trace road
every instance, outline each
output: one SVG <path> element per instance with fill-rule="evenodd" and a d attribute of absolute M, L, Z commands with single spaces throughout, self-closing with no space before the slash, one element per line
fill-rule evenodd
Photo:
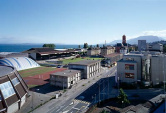
<path fill-rule="evenodd" d="M 72 87 L 72 89 L 70 89 L 58 99 L 54 99 L 42 106 L 34 111 L 32 112 L 37 113 L 41 112 L 50 113 L 76 113 L 85 112 L 89 106 L 100 101 L 110 97 L 113 96 L 115 96 L 117 92 L 115 89 L 113 91 L 113 87 L 115 84 L 115 80 L 116 66 L 111 68 L 107 68 L 97 75 L 85 80 L 81 80 L 78 84 Z M 113 94 L 113 95 L 110 94 L 114 93 Z"/>

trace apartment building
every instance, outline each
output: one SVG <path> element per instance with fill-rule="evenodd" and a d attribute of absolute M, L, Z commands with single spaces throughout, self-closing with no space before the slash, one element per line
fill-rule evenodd
<path fill-rule="evenodd" d="M 93 76 L 101 71 L 101 67 L 100 60 L 82 60 L 82 61 L 71 63 L 68 64 L 70 70 L 71 69 L 80 70 L 81 72 L 81 78 L 83 78 L 87 79 Z"/>
<path fill-rule="evenodd" d="M 109 46 L 105 46 L 101 47 L 101 56 L 109 55 L 110 54 L 115 53 L 115 47 Z"/>
<path fill-rule="evenodd" d="M 90 47 L 92 48 L 88 48 L 87 51 L 87 55 L 90 56 L 100 55 L 101 49 L 98 47 L 94 48 Z"/>
<path fill-rule="evenodd" d="M 160 53 L 159 55 L 153 55 L 149 53 L 145 52 L 146 53 L 131 53 L 124 55 L 122 60 L 118 61 L 117 66 L 117 76 L 118 76 L 120 81 L 123 82 L 129 82 L 127 83 L 137 82 L 139 81 L 152 83 L 154 85 L 160 84 L 161 83 L 166 82 L 166 55 Z"/>
<path fill-rule="evenodd" d="M 69 88 L 76 83 L 81 79 L 81 71 L 77 70 L 65 70 L 63 71 L 50 74 L 50 84 L 54 86 L 65 88 Z"/>

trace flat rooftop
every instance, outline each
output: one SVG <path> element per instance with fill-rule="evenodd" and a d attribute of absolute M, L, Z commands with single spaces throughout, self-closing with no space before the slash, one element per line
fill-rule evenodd
<path fill-rule="evenodd" d="M 50 75 L 54 75 L 57 76 L 55 75 L 62 76 L 73 76 L 75 74 L 81 72 L 78 70 L 63 70 L 63 71 L 50 74 Z"/>
<path fill-rule="evenodd" d="M 82 60 L 82 61 L 71 63 L 68 64 L 71 65 L 69 64 L 73 65 L 89 65 L 94 64 L 100 61 L 101 60 Z"/>
<path fill-rule="evenodd" d="M 0 77 L 2 77 L 11 73 L 14 69 L 13 67 L 7 66 L 0 66 Z"/>
<path fill-rule="evenodd" d="M 118 53 L 112 53 L 107 55 L 103 56 L 106 58 L 114 57 L 122 54 Z"/>
<path fill-rule="evenodd" d="M 122 59 L 117 62 L 123 62 L 134 63 L 138 63 L 136 61 L 130 60 L 124 60 Z"/>

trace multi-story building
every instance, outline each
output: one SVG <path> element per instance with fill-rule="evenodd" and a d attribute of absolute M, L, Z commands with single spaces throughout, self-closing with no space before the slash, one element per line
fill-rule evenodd
<path fill-rule="evenodd" d="M 119 78 L 120 81 L 121 79 L 121 82 L 138 82 L 136 81 L 141 80 L 141 73 L 142 75 L 141 71 L 138 70 L 142 70 L 141 65 L 142 67 L 141 62 L 142 58 L 140 58 L 144 55 L 142 54 L 126 54 L 128 55 L 124 55 L 122 60 L 118 61 L 117 64 L 117 74 Z"/>
<path fill-rule="evenodd" d="M 159 43 L 154 43 L 156 44 L 149 45 L 148 49 L 150 50 L 148 51 L 157 51 L 162 52 L 163 50 L 163 45 Z"/>
<path fill-rule="evenodd" d="M 81 72 L 81 78 L 83 78 L 87 79 L 93 76 L 101 71 L 101 67 L 100 60 L 82 60 L 82 61 L 71 63 L 68 64 L 69 68 L 70 69 L 74 69 L 82 71 Z"/>
<path fill-rule="evenodd" d="M 58 87 L 67 88 L 71 87 L 73 85 L 78 82 L 81 78 L 81 71 L 77 70 L 65 70 L 63 71 L 50 74 L 50 84 Z"/>
<path fill-rule="evenodd" d="M 122 60 L 118 61 L 117 66 L 117 76 L 118 76 L 120 81 L 123 82 L 128 82 L 128 83 L 141 81 L 145 83 L 147 82 L 151 83 L 151 81 L 153 85 L 156 85 L 164 82 L 166 78 L 166 55 L 164 55 L 160 53 L 160 55 L 153 55 L 146 52 L 144 53 L 130 53 L 126 55 L 124 55 Z"/>
<path fill-rule="evenodd" d="M 138 40 L 138 51 L 146 51 L 147 49 L 147 45 L 146 40 Z"/>
<path fill-rule="evenodd" d="M 101 49 L 101 56 L 103 56 L 111 54 L 115 52 L 115 48 L 111 46 L 103 46 Z"/>
<path fill-rule="evenodd" d="M 151 58 L 151 80 L 154 86 L 155 85 L 162 83 L 164 80 L 166 83 L 166 55 L 153 55 Z"/>
<path fill-rule="evenodd" d="M 88 48 L 87 51 L 87 55 L 90 56 L 100 55 L 101 49 L 98 47 L 94 48 L 90 47 L 92 48 Z"/>

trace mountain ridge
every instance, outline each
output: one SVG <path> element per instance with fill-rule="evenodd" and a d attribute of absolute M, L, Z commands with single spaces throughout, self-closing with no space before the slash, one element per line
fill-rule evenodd
<path fill-rule="evenodd" d="M 126 42 L 130 44 L 138 44 L 138 40 L 146 40 L 147 43 L 149 43 L 157 41 L 164 40 L 164 38 L 156 36 L 149 35 L 147 36 L 141 36 L 127 40 Z M 109 43 L 111 44 L 122 43 L 122 40 L 115 40 L 111 42 Z"/>

